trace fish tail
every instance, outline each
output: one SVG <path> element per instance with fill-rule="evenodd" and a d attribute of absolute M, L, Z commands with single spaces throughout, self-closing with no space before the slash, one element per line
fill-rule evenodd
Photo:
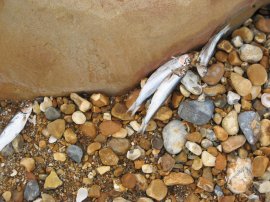
<path fill-rule="evenodd" d="M 148 124 L 145 120 L 144 118 L 142 122 L 142 123 L 138 131 L 138 133 L 143 134 L 144 134 L 144 133 L 146 129 Z"/>

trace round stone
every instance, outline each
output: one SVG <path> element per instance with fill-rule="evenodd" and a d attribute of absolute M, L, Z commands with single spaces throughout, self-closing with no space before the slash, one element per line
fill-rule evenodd
<path fill-rule="evenodd" d="M 95 138 L 97 133 L 95 124 L 91 122 L 85 122 L 84 124 L 80 125 L 80 129 L 83 135 L 92 139 L 94 139 Z"/>
<path fill-rule="evenodd" d="M 28 172 L 32 172 L 35 168 L 35 160 L 32 158 L 23 158 L 20 162 L 20 166 L 21 164 L 24 168 L 25 166 L 26 171 Z"/>
<path fill-rule="evenodd" d="M 108 145 L 115 153 L 119 155 L 123 155 L 127 153 L 128 150 L 131 146 L 130 141 L 128 139 L 124 138 L 111 138 L 113 139 L 109 140 Z"/>
<path fill-rule="evenodd" d="M 262 58 L 263 57 L 263 53 L 261 49 L 259 47 L 252 45 L 248 44 L 244 44 L 240 49 L 240 56 L 241 60 L 246 62 L 253 63 L 259 62 Z"/>
<path fill-rule="evenodd" d="M 62 136 L 65 130 L 65 121 L 62 119 L 58 119 L 48 124 L 47 127 L 49 134 L 58 139 L 60 139 Z"/>
<path fill-rule="evenodd" d="M 119 160 L 118 156 L 114 153 L 112 149 L 108 148 L 104 148 L 99 151 L 99 156 L 103 165 L 114 166 L 112 165 L 117 165 Z"/>
<path fill-rule="evenodd" d="M 247 79 L 236 73 L 234 73 L 232 72 L 230 76 L 231 83 L 233 88 L 235 89 L 238 94 L 242 96 L 246 96 L 251 93 L 252 85 L 252 83 Z"/>
<path fill-rule="evenodd" d="M 249 66 L 247 70 L 247 75 L 249 79 L 252 83 L 254 85 L 263 85 L 267 80 L 267 73 L 265 69 L 262 65 L 258 64 L 254 64 L 250 66 Z"/>
<path fill-rule="evenodd" d="M 270 19 L 269 19 L 262 17 L 259 19 L 257 20 L 259 21 L 256 21 L 255 25 L 257 29 L 261 31 L 266 33 L 270 33 Z"/>
<path fill-rule="evenodd" d="M 215 64 L 214 64 L 209 67 L 207 72 L 205 76 L 202 78 L 204 82 L 210 85 L 215 85 L 220 81 L 224 74 L 224 65 L 221 63 L 217 63 Z"/>
<path fill-rule="evenodd" d="M 146 194 L 150 197 L 159 201 L 163 200 L 167 194 L 168 189 L 162 180 L 158 179 L 154 179 L 156 180 L 152 180 L 150 184 L 146 190 Z"/>
<path fill-rule="evenodd" d="M 202 88 L 200 84 L 200 77 L 196 74 L 189 70 L 190 71 L 187 71 L 185 75 L 181 80 L 181 82 L 189 92 L 195 95 L 200 95 L 202 92 Z"/>
<path fill-rule="evenodd" d="M 64 133 L 64 137 L 67 142 L 71 144 L 75 144 L 77 141 L 77 136 L 73 131 L 71 128 L 67 128 L 69 129 L 66 129 Z"/>
<path fill-rule="evenodd" d="M 45 115 L 48 120 L 51 121 L 55 120 L 59 118 L 60 118 L 61 115 L 59 111 L 53 107 L 48 107 L 45 111 Z"/>
<path fill-rule="evenodd" d="M 123 186 L 129 189 L 133 189 L 136 185 L 137 179 L 136 181 L 136 176 L 133 174 L 131 173 L 127 173 L 125 174 L 121 177 L 121 181 Z"/>
<path fill-rule="evenodd" d="M 83 152 L 81 148 L 76 145 L 70 145 L 67 149 L 67 154 L 71 159 L 77 163 L 80 163 L 83 155 Z"/>
<path fill-rule="evenodd" d="M 264 93 L 261 97 L 261 101 L 262 105 L 268 108 L 270 108 L 270 93 Z"/>
<path fill-rule="evenodd" d="M 253 32 L 248 28 L 246 27 L 242 27 L 238 29 L 237 28 L 234 32 L 233 30 L 232 37 L 240 36 L 242 40 L 246 43 L 250 43 L 253 40 L 254 36 Z"/>
<path fill-rule="evenodd" d="M 230 153 L 230 152 L 234 151 L 244 145 L 246 141 L 246 138 L 242 135 L 237 135 L 235 136 L 231 136 L 225 141 L 221 143 L 223 151 L 226 153 Z"/>
<path fill-rule="evenodd" d="M 224 118 L 222 122 L 222 126 L 229 135 L 233 135 L 237 134 L 239 130 L 238 119 L 237 112 L 234 110 L 233 110 L 227 114 Z"/>
<path fill-rule="evenodd" d="M 187 141 L 185 145 L 185 146 L 189 151 L 198 156 L 201 155 L 202 151 L 201 147 L 199 147 L 201 146 L 193 142 Z"/>
<path fill-rule="evenodd" d="M 74 113 L 75 111 L 75 105 L 73 104 L 62 104 L 60 108 L 61 112 L 62 112 L 67 115 L 70 115 Z"/>
<path fill-rule="evenodd" d="M 77 111 L 72 114 L 72 119 L 74 123 L 79 124 L 84 124 L 86 121 L 86 117 L 81 111 Z"/>
<path fill-rule="evenodd" d="M 206 151 L 203 151 L 202 154 L 201 158 L 202 160 L 203 165 L 209 167 L 214 167 L 215 165 L 216 157 L 213 156 L 213 155 Z"/>
<path fill-rule="evenodd" d="M 87 148 L 87 153 L 88 155 L 92 155 L 101 148 L 101 143 L 97 142 L 93 142 L 95 143 L 91 143 Z"/>

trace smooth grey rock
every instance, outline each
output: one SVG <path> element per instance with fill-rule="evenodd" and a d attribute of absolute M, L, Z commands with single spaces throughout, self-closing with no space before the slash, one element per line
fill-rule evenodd
<path fill-rule="evenodd" d="M 248 44 L 244 44 L 243 47 L 242 45 L 239 51 L 240 51 L 240 58 L 241 60 L 246 62 L 253 63 L 259 62 L 262 58 L 263 57 L 263 53 L 261 49 L 259 47 L 252 45 Z"/>
<path fill-rule="evenodd" d="M 27 201 L 32 201 L 36 199 L 40 194 L 40 191 L 38 183 L 36 180 L 30 180 L 26 185 L 24 191 L 24 199 Z"/>
<path fill-rule="evenodd" d="M 195 100 L 186 100 L 180 104 L 178 111 L 179 116 L 184 120 L 192 123 L 198 125 L 203 125 L 209 122 L 213 115 L 214 109 L 214 105 L 212 101 L 210 100 L 205 100 L 204 102 L 200 102 Z"/>
<path fill-rule="evenodd" d="M 20 135 L 18 135 L 12 142 L 13 149 L 18 153 L 18 152 L 22 151 L 24 144 L 24 140 L 22 136 Z"/>
<path fill-rule="evenodd" d="M 1 153 L 2 155 L 2 156 L 6 157 L 11 156 L 14 152 L 14 150 L 12 146 L 12 143 L 11 143 L 7 145 L 2 149 Z"/>
<path fill-rule="evenodd" d="M 211 142 L 209 139 L 203 139 L 201 142 L 201 146 L 206 149 L 209 147 L 213 146 L 212 140 Z"/>
<path fill-rule="evenodd" d="M 60 118 L 61 114 L 58 110 L 53 107 L 48 107 L 45 111 L 45 115 L 48 120 L 53 121 L 59 118 Z"/>
<path fill-rule="evenodd" d="M 186 141 L 186 136 L 187 134 L 186 127 L 181 121 L 177 120 L 172 120 L 165 126 L 162 132 L 164 142 L 164 146 L 167 152 L 171 154 L 176 154 L 180 152 L 183 148 Z"/>
<path fill-rule="evenodd" d="M 224 108 L 226 106 L 227 102 L 227 98 L 225 94 L 217 96 L 216 97 L 214 100 L 214 105 L 219 108 Z"/>
<path fill-rule="evenodd" d="M 224 196 L 223 192 L 220 186 L 216 185 L 214 189 L 214 193 L 217 194 L 215 195 L 219 197 Z"/>
<path fill-rule="evenodd" d="M 67 154 L 71 159 L 77 163 L 80 163 L 83 155 L 83 152 L 81 148 L 76 145 L 70 145 L 67 149 Z"/>
<path fill-rule="evenodd" d="M 200 128 L 199 132 L 201 133 L 204 138 L 205 136 L 208 140 L 212 141 L 216 141 L 217 139 L 215 134 L 213 130 L 211 129 L 204 128 Z"/>
<path fill-rule="evenodd" d="M 253 111 L 247 111 L 239 114 L 238 119 L 239 125 L 248 142 L 253 145 L 257 142 L 260 136 L 260 118 L 259 114 Z"/>
<path fill-rule="evenodd" d="M 189 71 L 191 70 L 187 71 L 185 75 L 182 79 L 181 82 L 185 87 L 188 91 L 195 95 L 200 95 L 202 92 L 202 88 L 200 84 L 200 77 L 191 71 Z"/>
<path fill-rule="evenodd" d="M 126 154 L 129 149 L 131 146 L 130 141 L 128 139 L 124 138 L 111 138 L 113 139 L 109 140 L 108 145 L 116 154 L 122 155 Z"/>

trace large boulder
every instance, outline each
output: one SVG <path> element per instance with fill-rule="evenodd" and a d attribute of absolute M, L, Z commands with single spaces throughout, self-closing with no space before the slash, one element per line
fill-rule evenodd
<path fill-rule="evenodd" d="M 109 94 L 119 94 L 132 87 L 141 79 L 175 54 L 182 53 L 205 43 L 218 27 L 231 17 L 238 15 L 236 24 L 243 21 L 246 17 L 250 16 L 261 6 L 265 4 L 270 0 L 236 0 L 232 1 L 224 0 L 166 0 L 153 0 L 149 1 L 141 0 L 60 0 L 0 0 L 0 87 L 1 91 L 0 98 L 17 98 L 21 99 L 44 95 L 61 95 L 76 91 L 102 91 Z"/>

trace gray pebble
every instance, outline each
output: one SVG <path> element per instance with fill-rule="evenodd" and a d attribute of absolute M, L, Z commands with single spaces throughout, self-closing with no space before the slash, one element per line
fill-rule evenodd
<path fill-rule="evenodd" d="M 81 148 L 76 145 L 70 145 L 67 149 L 67 155 L 74 161 L 78 163 L 80 163 L 83 155 L 83 152 Z"/>
<path fill-rule="evenodd" d="M 213 146 L 212 140 L 211 142 L 209 139 L 203 139 L 201 142 L 201 146 L 206 149 L 209 147 Z"/>
<path fill-rule="evenodd" d="M 247 111 L 239 114 L 238 119 L 238 120 L 240 127 L 248 142 L 253 145 L 257 142 L 260 136 L 260 118 L 259 114 L 253 111 Z"/>
<path fill-rule="evenodd" d="M 14 155 L 14 150 L 12 146 L 12 143 L 11 143 L 7 145 L 2 149 L 2 150 L 1 152 L 2 156 L 7 157 L 12 155 L 13 153 Z"/>
<path fill-rule="evenodd" d="M 152 146 L 153 148 L 158 150 L 162 149 L 163 145 L 163 140 L 162 139 L 158 137 L 154 137 L 151 141 Z"/>
<path fill-rule="evenodd" d="M 36 180 L 30 180 L 26 185 L 24 191 L 24 199 L 27 201 L 32 201 L 36 199 L 40 194 L 40 191 L 39 186 Z"/>
<path fill-rule="evenodd" d="M 203 125 L 209 122 L 213 115 L 214 109 L 214 105 L 212 101 L 210 100 L 205 100 L 204 102 L 200 102 L 195 100 L 186 100 L 180 104 L 178 111 L 179 116 L 186 121 L 190 122 L 197 125 Z"/>
<path fill-rule="evenodd" d="M 58 110 L 53 107 L 48 107 L 45 111 L 45 115 L 48 120 L 53 121 L 59 118 L 60 118 L 61 114 Z"/>
<path fill-rule="evenodd" d="M 200 95 L 202 92 L 202 88 L 200 84 L 200 80 L 199 76 L 194 73 L 193 72 L 189 70 L 190 71 L 187 71 L 185 75 L 182 79 L 181 82 L 185 87 L 188 91 L 195 95 Z"/>
<path fill-rule="evenodd" d="M 213 130 L 205 128 L 200 128 L 200 133 L 201 133 L 204 138 L 205 136 L 208 140 L 212 141 L 216 141 L 217 139 L 215 134 Z"/>
<path fill-rule="evenodd" d="M 214 189 L 214 193 L 217 194 L 215 195 L 219 197 L 224 196 L 223 192 L 220 186 L 216 185 Z"/>
<path fill-rule="evenodd" d="M 22 151 L 24 145 L 24 141 L 22 136 L 20 135 L 18 135 L 12 142 L 13 150 L 14 148 L 15 152 L 20 153 L 18 152 Z"/>
<path fill-rule="evenodd" d="M 111 138 L 113 139 L 109 140 L 108 145 L 116 154 L 122 155 L 126 154 L 129 149 L 131 146 L 130 141 L 128 139 L 124 138 Z"/>
<path fill-rule="evenodd" d="M 217 95 L 214 101 L 214 105 L 219 108 L 224 108 L 225 107 L 227 103 L 227 99 L 226 95 L 219 95 L 218 97 Z"/>

